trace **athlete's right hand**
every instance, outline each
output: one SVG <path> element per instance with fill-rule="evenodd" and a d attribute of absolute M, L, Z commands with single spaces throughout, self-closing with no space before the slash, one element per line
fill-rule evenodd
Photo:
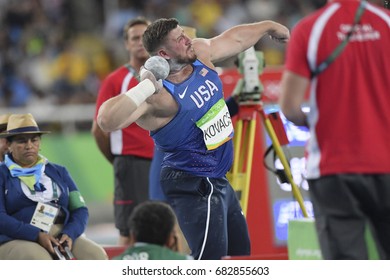
<path fill-rule="evenodd" d="M 156 80 L 156 78 L 152 72 L 148 70 L 144 67 L 142 66 L 140 71 L 140 75 L 141 81 L 148 79 L 152 82 L 156 89 L 155 93 L 158 93 L 163 87 L 162 80 Z"/>
<path fill-rule="evenodd" d="M 271 39 L 280 43 L 286 43 L 289 41 L 290 37 L 290 33 L 289 29 L 285 26 L 276 22 L 273 22 L 273 25 L 271 29 L 267 32 Z"/>

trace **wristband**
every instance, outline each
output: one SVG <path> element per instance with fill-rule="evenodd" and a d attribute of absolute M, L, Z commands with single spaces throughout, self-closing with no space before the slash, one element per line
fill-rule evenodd
<path fill-rule="evenodd" d="M 156 91 L 156 89 L 152 81 L 148 79 L 144 79 L 146 80 L 141 81 L 138 85 L 132 88 L 125 93 L 125 95 L 129 97 L 136 105 L 138 107 L 150 96 Z"/>

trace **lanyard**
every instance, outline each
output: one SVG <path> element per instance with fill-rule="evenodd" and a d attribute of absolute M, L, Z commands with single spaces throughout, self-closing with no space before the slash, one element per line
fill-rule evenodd
<path fill-rule="evenodd" d="M 361 1 L 359 6 L 355 14 L 354 22 L 353 25 L 351 29 L 346 35 L 344 39 L 322 63 L 318 65 L 316 69 L 315 70 L 311 72 L 311 78 L 315 77 L 326 69 L 341 53 L 344 49 L 346 45 L 347 45 L 352 34 L 355 28 L 362 16 L 364 12 L 367 2 L 365 1 Z"/>
<path fill-rule="evenodd" d="M 134 68 L 128 63 L 126 63 L 125 66 L 129 71 L 130 72 L 131 72 L 136 79 L 140 82 L 140 78 L 138 74 Z"/>
<path fill-rule="evenodd" d="M 53 199 L 54 201 L 58 201 L 59 196 L 58 195 L 58 187 L 57 183 L 55 183 L 52 179 L 53 193 Z"/>

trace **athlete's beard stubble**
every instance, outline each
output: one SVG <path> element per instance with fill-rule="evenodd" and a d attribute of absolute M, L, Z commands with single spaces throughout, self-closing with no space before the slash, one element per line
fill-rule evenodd
<path fill-rule="evenodd" d="M 171 58 L 169 61 L 170 68 L 170 72 L 177 72 L 189 64 L 191 64 L 196 61 L 197 57 L 195 53 L 193 56 L 189 57 L 183 57 Z"/>

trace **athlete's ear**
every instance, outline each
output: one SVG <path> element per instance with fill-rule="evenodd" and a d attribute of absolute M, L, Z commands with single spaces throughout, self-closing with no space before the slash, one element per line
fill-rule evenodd
<path fill-rule="evenodd" d="M 158 51 L 157 54 L 167 60 L 171 58 L 170 57 L 166 52 L 166 51 L 162 49 Z"/>

